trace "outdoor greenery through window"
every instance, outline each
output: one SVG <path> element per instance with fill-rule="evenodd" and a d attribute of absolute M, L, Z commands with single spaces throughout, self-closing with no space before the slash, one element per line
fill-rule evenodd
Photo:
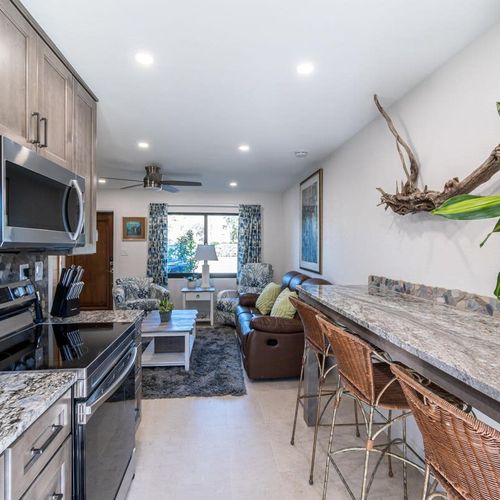
<path fill-rule="evenodd" d="M 237 270 L 238 214 L 190 214 L 170 213 L 168 217 L 168 272 L 170 276 L 184 276 L 194 273 L 201 273 L 202 262 L 197 262 L 194 258 L 198 244 L 214 244 L 219 261 L 209 261 L 211 275 L 235 275 Z"/>

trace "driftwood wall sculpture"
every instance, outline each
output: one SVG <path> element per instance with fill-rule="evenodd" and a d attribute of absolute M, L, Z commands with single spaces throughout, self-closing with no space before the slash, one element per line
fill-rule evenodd
<path fill-rule="evenodd" d="M 396 181 L 396 194 L 388 194 L 382 188 L 377 188 L 382 195 L 380 205 L 385 205 L 385 209 L 390 208 L 396 213 L 402 215 L 424 211 L 429 212 L 443 204 L 446 200 L 454 196 L 470 193 L 477 187 L 487 181 L 496 173 L 500 171 L 500 144 L 495 148 L 487 159 L 474 171 L 461 181 L 456 177 L 446 182 L 442 191 L 429 190 L 427 186 L 422 190 L 417 187 L 417 181 L 419 174 L 419 166 L 414 153 L 410 147 L 402 138 L 396 129 L 392 120 L 379 102 L 377 95 L 374 95 L 374 101 L 379 111 L 384 118 L 391 132 L 396 140 L 396 146 L 406 177 L 406 182 L 401 181 L 401 186 Z"/>

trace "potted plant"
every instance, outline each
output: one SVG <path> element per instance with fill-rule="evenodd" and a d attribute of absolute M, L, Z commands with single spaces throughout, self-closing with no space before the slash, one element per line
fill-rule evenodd
<path fill-rule="evenodd" d="M 187 277 L 187 288 L 192 289 L 196 288 L 197 282 L 197 277 L 193 272 L 193 274 Z"/>
<path fill-rule="evenodd" d="M 467 194 L 453 197 L 448 200 L 432 212 L 435 215 L 457 220 L 474 220 L 500 217 L 500 195 L 484 196 L 479 196 Z M 492 234 L 500 232 L 500 218 L 496 223 L 492 230 L 480 244 L 481 248 Z M 500 273 L 498 273 L 494 295 L 500 300 Z M 500 116 L 500 103 L 497 102 L 497 111 Z"/>
<path fill-rule="evenodd" d="M 159 308 L 160 322 L 165 323 L 171 320 L 172 312 L 174 308 L 174 303 L 170 302 L 168 298 L 164 298 L 160 300 L 159 304 Z"/>

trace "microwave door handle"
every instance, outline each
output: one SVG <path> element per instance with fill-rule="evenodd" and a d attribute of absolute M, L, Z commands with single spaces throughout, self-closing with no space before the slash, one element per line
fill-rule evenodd
<path fill-rule="evenodd" d="M 78 183 L 77 179 L 72 179 L 70 182 L 70 186 L 75 188 L 78 197 L 79 209 L 79 217 L 76 229 L 74 233 L 69 232 L 70 240 L 76 241 L 80 235 L 83 229 L 84 221 L 84 205 L 83 194 Z M 68 195 L 66 203 L 69 203 L 69 197 Z"/>
<path fill-rule="evenodd" d="M 77 403 L 77 418 L 78 424 L 85 425 L 90 419 L 95 412 L 123 382 L 127 376 L 129 371 L 135 364 L 138 352 L 138 348 L 134 347 L 132 351 L 133 353 L 130 360 L 118 378 L 113 383 L 96 401 L 89 405 L 85 403 Z"/>

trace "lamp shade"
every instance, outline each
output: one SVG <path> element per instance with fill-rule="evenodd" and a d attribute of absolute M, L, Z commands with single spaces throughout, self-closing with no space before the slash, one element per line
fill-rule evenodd
<path fill-rule="evenodd" d="M 195 259 L 199 261 L 217 261 L 218 259 L 215 249 L 215 245 L 198 245 L 195 255 Z"/>

